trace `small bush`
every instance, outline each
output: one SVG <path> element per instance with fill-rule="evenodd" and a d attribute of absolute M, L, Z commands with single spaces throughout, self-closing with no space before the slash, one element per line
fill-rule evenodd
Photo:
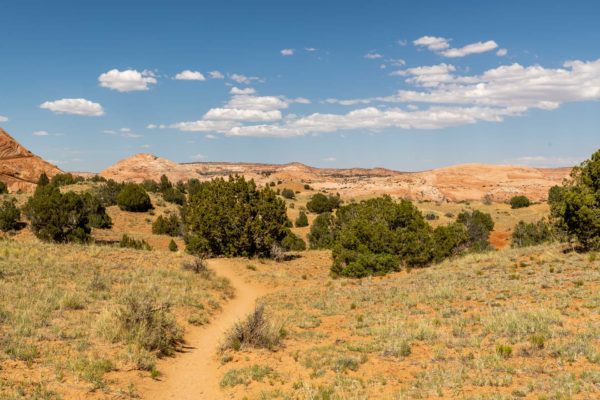
<path fill-rule="evenodd" d="M 466 227 L 469 239 L 468 242 L 468 247 L 474 251 L 483 251 L 488 250 L 492 247 L 489 242 L 489 236 L 495 225 L 490 214 L 482 212 L 478 210 L 471 211 L 463 211 L 457 216 L 457 221 Z"/>
<path fill-rule="evenodd" d="M 168 247 L 170 252 L 176 252 L 178 250 L 178 246 L 177 245 L 173 239 L 171 239 L 171 240 Z"/>
<path fill-rule="evenodd" d="M 8 192 L 8 188 L 6 184 L 4 182 L 0 181 L 0 195 L 3 194 L 7 194 Z"/>
<path fill-rule="evenodd" d="M 86 210 L 88 214 L 89 224 L 90 227 L 100 229 L 110 229 L 112 226 L 112 221 L 100 199 L 96 196 L 90 193 L 86 193 L 82 195 L 82 196 Z"/>
<path fill-rule="evenodd" d="M 121 190 L 117 196 L 117 204 L 121 210 L 133 212 L 146 212 L 152 208 L 151 200 L 147 193 L 142 186 L 135 184 L 126 184 Z"/>
<path fill-rule="evenodd" d="M 333 247 L 334 237 L 334 233 L 333 216 L 330 212 L 319 214 L 312 224 L 308 237 L 311 249 L 327 249 Z"/>
<path fill-rule="evenodd" d="M 144 240 L 143 239 L 137 240 L 131 237 L 130 237 L 126 234 L 125 233 L 122 237 L 121 241 L 119 243 L 119 247 L 124 248 L 130 248 L 140 250 L 148 250 L 148 251 L 152 250 L 151 246 Z"/>
<path fill-rule="evenodd" d="M 439 219 L 439 216 L 434 212 L 427 212 L 424 216 L 426 220 L 431 221 Z"/>
<path fill-rule="evenodd" d="M 283 240 L 281 244 L 283 248 L 287 251 L 302 251 L 306 250 L 306 244 L 304 240 L 296 235 L 290 231 L 286 237 Z"/>
<path fill-rule="evenodd" d="M 185 194 L 178 190 L 178 189 L 171 187 L 162 192 L 163 194 L 163 199 L 168 202 L 179 205 L 183 205 L 185 201 Z"/>
<path fill-rule="evenodd" d="M 310 201 L 306 205 L 307 209 L 311 212 L 319 214 L 326 212 L 331 212 L 335 209 L 339 208 L 341 201 L 340 197 L 331 195 L 327 196 L 321 193 L 317 193 L 311 197 Z"/>
<path fill-rule="evenodd" d="M 200 257 L 196 257 L 192 262 L 187 262 L 183 264 L 183 268 L 184 270 L 188 270 L 198 274 L 202 273 L 206 273 L 209 271 L 208 268 L 207 264 L 204 258 Z"/>
<path fill-rule="evenodd" d="M 501 344 L 496 347 L 496 353 L 501 357 L 506 359 L 511 357 L 512 353 L 513 350 L 511 346 Z"/>
<path fill-rule="evenodd" d="M 118 337 L 149 351 L 155 352 L 159 355 L 171 355 L 183 339 L 182 329 L 177 325 L 175 317 L 170 310 L 170 304 L 158 301 L 152 291 L 137 291 L 132 289 L 122 298 L 122 305 L 116 314 Z"/>
<path fill-rule="evenodd" d="M 20 211 L 16 206 L 14 201 L 5 200 L 0 206 L 0 231 L 6 232 L 18 229 L 19 225 L 19 220 L 21 215 Z"/>
<path fill-rule="evenodd" d="M 153 193 L 155 193 L 159 191 L 159 184 L 155 181 L 151 179 L 145 179 L 141 184 L 144 189 L 148 192 Z"/>
<path fill-rule="evenodd" d="M 281 192 L 282 197 L 286 198 L 287 199 L 295 199 L 295 194 L 293 190 L 292 189 L 284 188 Z"/>
<path fill-rule="evenodd" d="M 175 214 L 171 214 L 170 216 L 166 217 L 162 216 L 162 215 L 157 218 L 152 225 L 152 233 L 160 235 L 168 235 L 174 237 L 179 236 L 181 232 L 181 222 Z"/>
<path fill-rule="evenodd" d="M 312 187 L 308 184 L 304 184 L 304 190 L 312 190 Z"/>
<path fill-rule="evenodd" d="M 50 184 L 50 181 L 46 173 L 44 172 L 42 172 L 39 177 L 37 182 L 37 186 L 40 187 L 42 187 Z"/>
<path fill-rule="evenodd" d="M 510 199 L 510 204 L 512 209 L 524 208 L 529 207 L 531 203 L 529 199 L 525 196 L 520 195 L 522 196 L 515 196 Z"/>
<path fill-rule="evenodd" d="M 60 186 L 72 185 L 75 184 L 84 180 L 82 177 L 78 176 L 74 176 L 73 174 L 69 173 L 60 173 L 55 175 L 54 175 L 50 181 L 51 184 L 61 187 Z"/>
<path fill-rule="evenodd" d="M 24 208 L 24 213 L 30 221 L 31 228 L 36 237 L 42 240 L 56 242 L 86 242 L 90 240 L 91 229 L 89 223 L 90 213 L 84 197 L 72 192 L 62 194 L 57 186 L 49 185 L 38 186 L 33 196 L 29 198 Z"/>
<path fill-rule="evenodd" d="M 117 205 L 117 197 L 125 185 L 117 182 L 111 179 L 109 179 L 96 190 L 96 195 L 99 199 L 102 204 L 106 207 Z"/>
<path fill-rule="evenodd" d="M 264 310 L 264 305 L 260 304 L 255 309 L 244 321 L 236 323 L 227 335 L 225 341 L 221 347 L 222 352 L 228 349 L 237 351 L 245 347 L 264 348 L 272 350 L 279 345 L 284 335 L 284 331 L 281 326 L 277 326 L 270 322 Z"/>
<path fill-rule="evenodd" d="M 309 225 L 308 218 L 305 212 L 301 210 L 295 222 L 295 226 L 298 227 L 305 227 Z"/>
<path fill-rule="evenodd" d="M 515 227 L 512 234 L 511 243 L 511 247 L 523 247 L 532 246 L 551 241 L 553 237 L 552 227 L 548 223 L 543 220 L 541 220 L 536 223 L 525 223 L 524 221 L 520 221 Z"/>

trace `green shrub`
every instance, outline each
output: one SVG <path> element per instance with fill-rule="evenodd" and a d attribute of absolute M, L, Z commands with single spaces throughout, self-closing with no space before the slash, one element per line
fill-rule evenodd
<path fill-rule="evenodd" d="M 187 180 L 186 187 L 186 192 L 187 192 L 189 197 L 190 197 L 195 194 L 199 191 L 201 187 L 201 183 L 198 179 L 194 178 Z"/>
<path fill-rule="evenodd" d="M 303 190 L 312 190 L 311 186 L 308 184 L 304 184 L 303 188 L 305 189 Z"/>
<path fill-rule="evenodd" d="M 466 227 L 469 239 L 468 244 L 469 248 L 475 251 L 483 251 L 488 250 L 492 247 L 489 242 L 489 236 L 494 227 L 494 223 L 490 214 L 482 212 L 478 210 L 468 211 L 465 210 L 460 213 L 457 218 L 457 222 L 461 223 Z"/>
<path fill-rule="evenodd" d="M 178 190 L 178 189 L 171 187 L 162 192 L 163 196 L 163 198 L 165 201 L 179 205 L 183 205 L 185 201 L 185 194 Z"/>
<path fill-rule="evenodd" d="M 74 176 L 73 174 L 69 173 L 61 173 L 54 175 L 50 181 L 51 184 L 58 186 L 62 186 L 71 185 L 75 184 L 84 180 L 82 177 L 78 176 Z"/>
<path fill-rule="evenodd" d="M 295 199 L 295 193 L 292 189 L 284 188 L 281 192 L 282 197 L 286 198 L 287 199 Z"/>
<path fill-rule="evenodd" d="M 46 173 L 44 172 L 42 172 L 39 177 L 37 182 L 37 186 L 40 187 L 46 186 L 46 185 L 50 184 L 50 181 Z"/>
<path fill-rule="evenodd" d="M 585 250 L 595 250 L 600 249 L 600 150 L 597 150 L 590 159 L 583 162 L 580 166 L 573 169 L 571 173 L 571 180 L 564 183 L 561 189 L 551 189 L 548 195 L 551 209 L 551 214 L 558 228 L 565 231 L 569 237 L 576 238 Z"/>
<path fill-rule="evenodd" d="M 118 183 L 110 178 L 96 190 L 96 195 L 102 204 L 106 207 L 117 205 L 117 197 L 125 185 L 122 183 Z"/>
<path fill-rule="evenodd" d="M 334 222 L 333 264 L 332 269 L 333 274 L 360 277 L 375 274 L 382 274 L 399 270 L 402 265 L 411 266 L 425 266 L 433 260 L 433 240 L 431 228 L 425 221 L 420 211 L 408 201 L 395 202 L 388 196 L 384 196 L 341 207 L 337 212 Z"/>
<path fill-rule="evenodd" d="M 511 243 L 511 247 L 524 247 L 536 245 L 551 241 L 553 237 L 552 227 L 545 220 L 541 220 L 536 223 L 525 223 L 524 221 L 520 221 L 515 227 L 512 234 Z"/>
<path fill-rule="evenodd" d="M 283 239 L 281 244 L 283 248 L 287 251 L 302 251 L 306 250 L 306 244 L 304 240 L 293 233 L 293 232 L 289 231 L 287 236 Z"/>
<path fill-rule="evenodd" d="M 525 208 L 530 206 L 530 200 L 525 196 L 520 195 L 522 196 L 515 196 L 510 199 L 510 204 L 512 209 Z"/>
<path fill-rule="evenodd" d="M 439 216 L 434 212 L 430 212 L 432 211 L 428 212 L 424 216 L 426 220 L 431 221 L 439 219 Z"/>
<path fill-rule="evenodd" d="M 4 182 L 0 181 L 0 195 L 3 194 L 7 194 L 8 192 L 8 188 L 6 184 Z"/>
<path fill-rule="evenodd" d="M 0 231 L 6 232 L 18 229 L 19 225 L 19 220 L 21 215 L 20 211 L 16 206 L 14 200 L 5 200 L 0 206 Z"/>
<path fill-rule="evenodd" d="M 339 196 L 333 196 L 331 195 L 327 196 L 321 193 L 317 193 L 311 197 L 310 201 L 306 205 L 307 209 L 311 212 L 319 214 L 326 212 L 331 212 L 340 206 L 341 200 Z"/>
<path fill-rule="evenodd" d="M 496 351 L 499 356 L 506 359 L 511 357 L 513 351 L 511 346 L 501 344 L 496 347 Z"/>
<path fill-rule="evenodd" d="M 151 246 L 144 240 L 143 239 L 137 240 L 131 237 L 126 234 L 124 234 L 121 239 L 119 243 L 119 247 L 124 248 L 130 248 L 140 250 L 148 250 L 148 251 L 152 250 Z"/>
<path fill-rule="evenodd" d="M 24 208 L 24 213 L 30 221 L 32 232 L 39 238 L 46 241 L 59 242 L 87 242 L 90 238 L 91 229 L 89 225 L 90 211 L 87 207 L 83 196 L 70 192 L 62 194 L 57 186 L 49 185 L 38 186 L 33 196 L 29 199 Z"/>
<path fill-rule="evenodd" d="M 94 175 L 86 179 L 88 181 L 94 183 L 101 183 L 107 182 L 107 179 L 99 175 Z"/>
<path fill-rule="evenodd" d="M 160 178 L 160 180 L 158 184 L 158 191 L 162 193 L 163 193 L 167 190 L 172 188 L 173 186 L 172 184 L 166 175 L 163 174 Z"/>
<path fill-rule="evenodd" d="M 306 214 L 304 211 L 300 211 L 298 216 L 295 222 L 295 226 L 298 227 L 305 227 L 309 225 L 308 219 Z"/>
<path fill-rule="evenodd" d="M 191 196 L 183 209 L 182 217 L 186 228 L 185 240 L 188 253 L 199 255 L 254 256 L 270 256 L 273 245 L 279 245 L 287 235 L 291 223 L 287 217 L 285 202 L 276 196 L 275 192 L 268 187 L 258 189 L 254 181 L 247 181 L 242 177 L 230 177 L 229 180 L 217 179 L 199 184 L 197 192 Z"/>
<path fill-rule="evenodd" d="M 145 212 L 151 209 L 152 206 L 150 198 L 142 186 L 131 183 L 125 185 L 117 195 L 117 204 L 123 211 L 138 212 Z"/>
<path fill-rule="evenodd" d="M 106 210 L 104 206 L 98 197 L 90 193 L 86 193 L 82 195 L 82 196 L 86 209 L 87 215 L 88 213 L 89 225 L 90 227 L 100 229 L 110 229 L 112 226 L 112 221 L 110 217 L 106 212 Z"/>
<path fill-rule="evenodd" d="M 159 192 L 159 184 L 155 181 L 151 179 L 145 179 L 141 184 L 144 189 L 148 192 L 153 193 Z"/>
<path fill-rule="evenodd" d="M 328 212 L 319 215 L 314 221 L 311 227 L 308 237 L 311 249 L 327 249 L 333 247 L 334 237 L 333 215 Z"/>
<path fill-rule="evenodd" d="M 164 234 L 174 237 L 179 236 L 181 232 L 181 223 L 179 219 L 176 214 L 172 214 L 167 217 L 159 216 L 152 225 L 152 233 L 161 235 Z"/>
<path fill-rule="evenodd" d="M 461 253 L 469 247 L 469 235 L 465 226 L 466 225 L 456 222 L 445 226 L 440 226 L 434 229 L 433 236 L 435 245 L 434 248 L 434 258 L 437 263 L 449 257 L 455 256 Z"/>
<path fill-rule="evenodd" d="M 178 250 L 178 246 L 177 245 L 173 239 L 171 239 L 171 240 L 168 247 L 171 252 L 176 252 Z"/>

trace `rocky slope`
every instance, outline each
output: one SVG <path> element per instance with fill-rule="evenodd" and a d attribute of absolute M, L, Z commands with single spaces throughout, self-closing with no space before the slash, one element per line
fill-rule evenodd
<path fill-rule="evenodd" d="M 163 173 L 172 181 L 185 180 L 192 178 L 203 180 L 235 174 L 243 175 L 263 184 L 273 181 L 282 181 L 288 185 L 307 183 L 317 190 L 323 189 L 339 193 L 346 198 L 359 198 L 384 194 L 416 200 L 447 201 L 478 200 L 488 196 L 497 201 L 505 201 L 516 194 L 523 194 L 536 201 L 544 200 L 550 187 L 561 182 L 570 174 L 570 168 L 561 168 L 549 169 L 503 165 L 479 164 L 464 164 L 427 171 L 410 173 L 379 168 L 371 169 L 319 169 L 296 163 L 280 165 L 243 163 L 194 163 L 180 164 L 148 154 L 139 154 L 121 161 L 100 173 L 103 177 L 112 179 L 139 182 L 145 179 L 158 180 Z"/>
<path fill-rule="evenodd" d="M 22 146 L 4 130 L 0 127 L 0 181 L 5 182 L 12 193 L 19 190 L 28 191 L 33 189 L 41 173 L 44 172 L 50 177 L 62 171 L 57 167 L 45 161 Z"/>

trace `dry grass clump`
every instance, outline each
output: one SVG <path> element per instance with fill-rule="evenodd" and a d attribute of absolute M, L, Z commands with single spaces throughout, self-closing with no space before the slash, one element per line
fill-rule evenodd
<path fill-rule="evenodd" d="M 188 320 L 208 320 L 224 298 L 231 296 L 232 290 L 227 281 L 212 274 L 204 275 L 182 270 L 180 265 L 191 260 L 189 256 L 164 252 L 144 252 L 105 246 L 61 245 L 3 240 L 0 244 L 0 398 L 87 398 L 89 389 L 111 393 L 120 388 L 126 391 L 128 383 L 119 381 L 114 373 L 136 369 L 153 370 L 157 357 L 170 354 L 177 348 Z M 112 375 L 110 380 L 105 377 L 108 372 Z"/>
<path fill-rule="evenodd" d="M 224 343 L 220 346 L 222 351 L 230 349 L 236 351 L 249 347 L 258 348 L 263 348 L 271 350 L 278 346 L 285 335 L 285 332 L 282 325 L 277 325 L 271 321 L 265 312 L 265 308 L 263 304 L 259 304 L 252 313 L 248 315 L 244 321 L 236 323 L 226 336 Z"/>

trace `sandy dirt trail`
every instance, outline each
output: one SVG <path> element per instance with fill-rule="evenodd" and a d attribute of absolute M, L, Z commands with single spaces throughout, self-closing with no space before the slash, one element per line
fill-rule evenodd
<path fill-rule="evenodd" d="M 153 400 L 163 400 L 170 399 L 183 400 L 222 399 L 223 395 L 219 387 L 219 377 L 222 366 L 218 360 L 217 355 L 218 347 L 226 332 L 237 321 L 243 318 L 253 310 L 257 299 L 266 293 L 266 289 L 245 282 L 242 277 L 237 275 L 232 266 L 221 260 L 211 260 L 208 265 L 220 276 L 228 278 L 235 291 L 235 297 L 224 305 L 222 312 L 216 315 L 207 327 L 192 328 L 186 334 L 186 348 L 184 352 L 173 358 L 162 360 L 158 367 L 162 374 L 159 380 L 153 381 L 148 380 L 137 387 L 142 399 Z"/>

